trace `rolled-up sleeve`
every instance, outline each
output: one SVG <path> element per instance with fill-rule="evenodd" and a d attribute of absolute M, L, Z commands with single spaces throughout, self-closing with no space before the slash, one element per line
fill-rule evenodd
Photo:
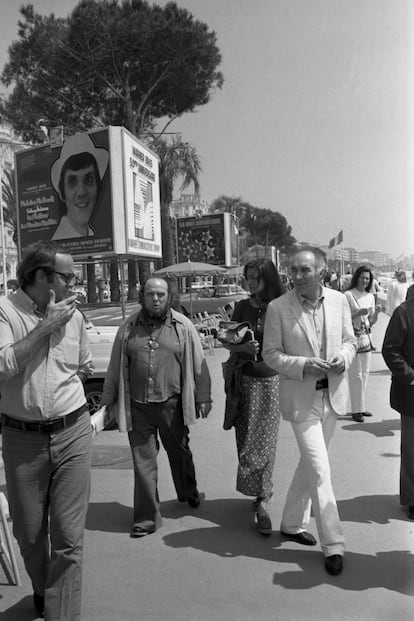
<path fill-rule="evenodd" d="M 14 350 L 14 335 L 9 322 L 1 310 L 0 311 L 0 381 L 4 381 L 16 375 L 20 372 Z"/>
<path fill-rule="evenodd" d="M 79 362 L 79 368 L 78 373 L 79 377 L 83 380 L 93 375 L 94 367 L 91 354 L 88 337 L 86 329 L 85 324 L 82 317 L 80 329 L 80 339 Z"/>

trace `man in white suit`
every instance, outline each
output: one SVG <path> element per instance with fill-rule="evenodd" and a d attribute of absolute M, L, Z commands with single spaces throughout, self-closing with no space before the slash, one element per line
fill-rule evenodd
<path fill-rule="evenodd" d="M 290 272 L 295 288 L 269 304 L 266 315 L 263 344 L 263 358 L 266 364 L 280 373 L 280 405 L 283 418 L 291 422 L 300 452 L 300 459 L 289 489 L 282 517 L 281 533 L 289 539 L 305 545 L 316 545 L 315 537 L 307 532 L 312 504 L 327 571 L 333 576 L 341 573 L 343 565 L 344 539 L 331 482 L 328 447 L 334 432 L 337 415 L 346 413 L 348 390 L 347 376 L 344 372 L 349 366 L 356 352 L 356 342 L 353 331 L 349 306 L 344 295 L 337 291 L 322 287 L 321 283 L 326 269 L 326 258 L 324 253 L 317 248 L 308 247 L 297 250 L 290 260 Z"/>

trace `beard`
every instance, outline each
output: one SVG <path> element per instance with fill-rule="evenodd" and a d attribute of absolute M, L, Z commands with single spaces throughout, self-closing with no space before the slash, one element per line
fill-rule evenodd
<path fill-rule="evenodd" d="M 143 305 L 143 311 L 145 319 L 155 319 L 161 321 L 165 319 L 170 309 L 170 305 L 167 301 L 166 305 L 157 309 L 152 308 L 148 308 Z"/>

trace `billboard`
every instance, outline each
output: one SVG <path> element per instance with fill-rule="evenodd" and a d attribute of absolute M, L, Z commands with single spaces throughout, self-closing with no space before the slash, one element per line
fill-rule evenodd
<path fill-rule="evenodd" d="M 67 137 L 61 145 L 43 145 L 15 153 L 15 166 L 18 201 L 18 245 L 20 253 L 27 246 L 36 241 L 55 240 L 74 256 L 80 258 L 92 256 L 126 255 L 130 254 L 148 258 L 161 258 L 161 228 L 159 194 L 158 161 L 157 155 L 122 127 L 110 127 Z"/>
<path fill-rule="evenodd" d="M 188 260 L 196 262 L 203 262 L 230 267 L 239 264 L 239 241 L 237 220 L 231 213 L 219 213 L 197 217 L 191 217 L 177 218 L 176 222 L 177 232 L 177 262 L 184 262 Z"/>

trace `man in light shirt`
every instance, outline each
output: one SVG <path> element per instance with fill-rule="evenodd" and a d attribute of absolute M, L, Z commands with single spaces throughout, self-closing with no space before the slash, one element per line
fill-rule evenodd
<path fill-rule="evenodd" d="M 63 619 L 80 620 L 81 568 L 84 529 L 89 497 L 91 450 L 91 426 L 82 382 L 92 373 L 92 363 L 83 318 L 75 306 L 76 296 L 70 293 L 75 276 L 72 257 L 54 242 L 39 242 L 28 248 L 17 272 L 20 288 L 13 294 L 0 300 L 0 367 L 3 452 L 8 498 L 14 533 L 34 589 L 34 603 L 37 613 L 51 621 Z"/>

